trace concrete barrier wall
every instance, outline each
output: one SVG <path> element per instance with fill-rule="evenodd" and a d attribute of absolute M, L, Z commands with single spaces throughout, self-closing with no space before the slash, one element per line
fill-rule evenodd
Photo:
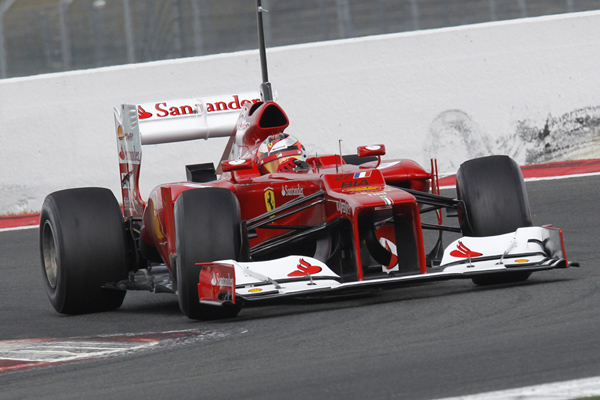
<path fill-rule="evenodd" d="M 437 157 L 442 171 L 453 172 L 465 159 L 488 154 L 511 154 L 520 164 L 600 157 L 599 133 L 600 117 L 600 11 L 442 29 L 275 48 L 268 50 L 270 79 L 291 121 L 289 132 L 299 137 L 310 153 L 336 153 L 341 138 L 344 153 L 351 153 L 361 144 L 385 143 L 390 157 L 412 158 L 428 166 L 429 157 Z M 98 186 L 111 188 L 120 199 L 118 164 L 112 108 L 122 103 L 138 103 L 257 90 L 260 82 L 258 51 L 236 53 L 4 80 L 0 81 L 0 214 L 39 210 L 46 193 L 69 187 Z M 141 188 L 146 194 L 159 182 L 185 180 L 185 163 L 217 162 L 225 144 L 224 138 L 172 144 L 143 146 Z"/>

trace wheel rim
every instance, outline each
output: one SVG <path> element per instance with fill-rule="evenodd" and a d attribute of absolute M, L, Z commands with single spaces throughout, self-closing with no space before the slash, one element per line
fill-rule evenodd
<path fill-rule="evenodd" d="M 43 228 L 43 236 L 42 242 L 44 266 L 47 280 L 49 284 L 53 289 L 56 288 L 58 269 L 58 255 L 54 232 L 50 223 L 47 220 Z"/>

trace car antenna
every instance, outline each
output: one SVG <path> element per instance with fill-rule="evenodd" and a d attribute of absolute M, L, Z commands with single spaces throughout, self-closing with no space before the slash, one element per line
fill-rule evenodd
<path fill-rule="evenodd" d="M 273 101 L 273 97 L 271 85 L 268 79 L 268 75 L 266 55 L 266 50 L 264 33 L 263 20 L 263 12 L 267 12 L 269 11 L 263 8 L 261 0 L 257 0 L 257 20 L 258 30 L 259 50 L 261 67 L 262 77 L 262 82 L 260 88 L 262 101 L 264 102 Z"/>
<path fill-rule="evenodd" d="M 339 139 L 339 145 L 340 163 L 340 167 L 342 164 L 341 162 L 342 158 L 342 139 Z M 338 161 L 337 157 L 335 157 L 336 167 L 336 174 L 338 171 Z"/>

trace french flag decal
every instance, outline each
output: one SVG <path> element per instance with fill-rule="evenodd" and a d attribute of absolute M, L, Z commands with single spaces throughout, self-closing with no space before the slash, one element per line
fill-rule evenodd
<path fill-rule="evenodd" d="M 355 173 L 353 177 L 355 179 L 363 178 L 367 178 L 370 177 L 371 173 L 371 171 L 367 171 L 363 172 Z"/>

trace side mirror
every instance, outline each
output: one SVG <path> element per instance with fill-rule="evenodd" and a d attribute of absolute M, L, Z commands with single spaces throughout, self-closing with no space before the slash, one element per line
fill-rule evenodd
<path fill-rule="evenodd" d="M 238 159 L 236 160 L 225 160 L 221 162 L 221 167 L 223 172 L 227 172 L 243 170 L 252 169 L 253 167 L 253 163 L 252 159 Z"/>
<path fill-rule="evenodd" d="M 365 146 L 359 146 L 357 149 L 357 154 L 359 158 L 362 158 L 372 156 L 377 156 L 379 157 L 386 154 L 385 145 L 367 145 Z"/>
<path fill-rule="evenodd" d="M 373 145 L 359 146 L 357 149 L 357 154 L 359 158 L 362 158 L 372 156 L 376 156 L 378 160 L 377 159 L 377 164 L 375 168 L 379 167 L 381 160 L 381 156 L 386 154 L 385 146 L 381 144 L 382 145 Z"/>

